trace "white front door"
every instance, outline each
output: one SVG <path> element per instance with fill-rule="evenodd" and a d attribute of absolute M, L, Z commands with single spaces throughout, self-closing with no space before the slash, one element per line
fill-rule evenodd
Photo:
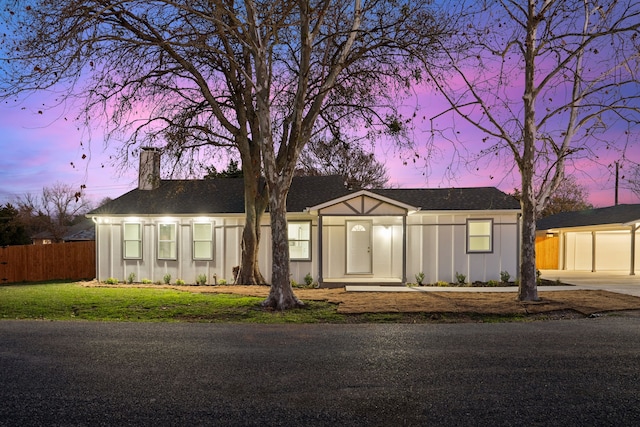
<path fill-rule="evenodd" d="M 368 220 L 358 220 L 356 221 L 346 221 L 346 230 L 347 234 L 346 239 L 346 258 L 346 269 L 347 274 L 372 274 L 372 255 L 371 240 L 372 222 Z"/>

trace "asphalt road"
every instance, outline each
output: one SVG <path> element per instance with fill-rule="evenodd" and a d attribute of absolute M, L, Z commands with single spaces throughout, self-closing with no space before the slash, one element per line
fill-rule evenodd
<path fill-rule="evenodd" d="M 196 425 L 327 426 L 475 425 L 640 426 L 640 318 L 603 318 L 524 323 L 478 324 L 262 325 L 0 321 L 0 426 Z"/>

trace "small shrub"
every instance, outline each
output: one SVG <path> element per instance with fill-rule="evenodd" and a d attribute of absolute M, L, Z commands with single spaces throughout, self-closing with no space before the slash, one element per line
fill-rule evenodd
<path fill-rule="evenodd" d="M 141 283 L 144 284 L 151 284 L 153 283 L 152 280 L 145 278 L 143 279 L 142 279 Z"/>
<path fill-rule="evenodd" d="M 128 274 L 127 283 L 129 284 L 133 284 L 134 280 L 135 282 L 136 274 L 132 272 Z"/>
<path fill-rule="evenodd" d="M 221 279 L 218 281 L 219 285 L 227 285 L 227 280 L 223 279 Z"/>
<path fill-rule="evenodd" d="M 313 283 L 313 278 L 311 274 L 309 273 L 307 273 L 304 278 L 304 281 L 307 287 L 311 287 Z"/>
<path fill-rule="evenodd" d="M 462 286 L 466 284 L 466 275 L 456 272 L 455 274 L 457 284 Z"/>
<path fill-rule="evenodd" d="M 199 274 L 196 279 L 196 283 L 199 285 L 205 285 L 207 281 L 207 275 L 205 274 Z M 221 282 L 220 284 L 222 284 Z"/>
<path fill-rule="evenodd" d="M 422 272 L 418 272 L 420 273 L 415 274 L 415 276 L 417 284 L 421 285 L 425 277 L 425 274 Z"/>
<path fill-rule="evenodd" d="M 171 274 L 165 274 L 163 277 L 164 284 L 169 285 L 171 281 Z"/>
<path fill-rule="evenodd" d="M 500 278 L 501 282 L 505 283 L 509 282 L 511 276 L 510 275 L 508 272 L 509 271 L 501 271 L 500 274 Z"/>
<path fill-rule="evenodd" d="M 450 286 L 450 283 L 445 281 L 437 281 L 435 285 L 439 287 L 445 287 Z"/>
<path fill-rule="evenodd" d="M 500 284 L 501 283 L 496 280 L 490 280 L 487 282 L 487 286 L 492 287 L 496 287 L 500 285 Z"/>
<path fill-rule="evenodd" d="M 406 283 L 406 286 L 411 288 L 414 287 L 415 287 L 419 284 L 415 283 L 408 283 L 410 282 Z"/>
<path fill-rule="evenodd" d="M 120 283 L 119 282 L 118 279 L 111 277 L 110 277 L 105 280 L 106 285 L 107 284 L 111 284 L 111 285 Z"/>
<path fill-rule="evenodd" d="M 162 281 L 158 280 L 155 282 L 155 285 L 162 285 Z"/>
<path fill-rule="evenodd" d="M 291 279 L 290 282 L 291 286 L 294 287 L 299 287 L 298 283 L 293 279 Z"/>
<path fill-rule="evenodd" d="M 175 284 L 180 286 L 185 285 L 185 281 L 181 279 L 176 279 Z"/>
<path fill-rule="evenodd" d="M 541 282 L 542 281 L 541 276 L 542 273 L 541 272 L 539 269 L 536 269 L 536 283 L 539 285 Z"/>

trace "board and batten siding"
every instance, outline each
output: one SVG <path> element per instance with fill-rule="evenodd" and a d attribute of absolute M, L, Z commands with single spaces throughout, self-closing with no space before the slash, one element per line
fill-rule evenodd
<path fill-rule="evenodd" d="M 125 282 L 131 273 L 135 274 L 135 281 L 139 282 L 146 279 L 156 282 L 162 282 L 166 274 L 171 275 L 171 283 L 180 278 L 187 283 L 195 283 L 198 275 L 203 274 L 207 275 L 207 283 L 213 283 L 215 275 L 218 279 L 233 280 L 233 266 L 240 265 L 240 242 L 243 224 L 238 218 L 206 218 L 213 226 L 213 260 L 194 260 L 192 228 L 195 218 L 188 217 L 166 218 L 145 217 L 137 218 L 102 217 L 96 223 L 96 236 L 97 278 L 103 281 L 111 277 Z M 140 223 L 142 227 L 142 259 L 123 259 L 123 223 Z M 177 256 L 175 260 L 158 259 L 158 223 L 176 223 L 176 232 Z"/>
<path fill-rule="evenodd" d="M 464 274 L 468 282 L 478 281 L 499 280 L 501 271 L 508 271 L 513 279 L 518 275 L 518 221 L 517 214 L 493 214 L 489 213 L 459 214 L 427 214 L 419 213 L 408 217 L 408 242 L 407 269 L 408 281 L 415 281 L 415 274 L 422 272 L 426 275 L 423 283 L 435 283 L 439 281 L 456 282 L 456 273 Z M 467 253 L 467 219 L 493 219 L 493 250 L 489 253 Z"/>
<path fill-rule="evenodd" d="M 464 274 L 468 281 L 500 280 L 500 271 L 508 271 L 515 279 L 518 265 L 518 229 L 516 213 L 487 212 L 459 213 L 417 212 L 407 216 L 406 257 L 406 278 L 403 278 L 403 217 L 396 215 L 364 216 L 323 216 L 322 245 L 323 279 L 358 279 L 357 275 L 346 274 L 346 222 L 353 220 L 370 220 L 372 224 L 371 254 L 372 258 L 372 274 L 360 277 L 414 282 L 416 273 L 425 273 L 424 283 L 443 281 L 454 282 L 456 273 Z M 171 274 L 171 283 L 180 278 L 187 283 L 195 283 L 198 274 L 207 274 L 207 284 L 224 278 L 230 284 L 233 280 L 233 267 L 240 265 L 243 218 L 238 216 L 205 217 L 213 224 L 213 260 L 193 260 L 192 224 L 203 219 L 184 216 L 167 218 L 153 217 L 126 218 L 122 217 L 101 217 L 96 220 L 96 240 L 97 278 L 102 281 L 112 277 L 124 282 L 132 272 L 137 283 L 145 279 L 161 283 L 165 274 Z M 290 221 L 311 221 L 311 261 L 291 261 L 291 278 L 300 284 L 308 273 L 318 281 L 319 255 L 318 216 L 297 214 L 289 217 Z M 467 219 L 493 219 L 493 249 L 491 253 L 466 253 Z M 142 224 L 142 259 L 123 259 L 123 226 L 124 222 L 136 222 Z M 177 260 L 158 259 L 158 223 L 177 223 Z M 269 282 L 271 275 L 271 242 L 268 214 L 262 220 L 259 265 L 264 276 Z"/>

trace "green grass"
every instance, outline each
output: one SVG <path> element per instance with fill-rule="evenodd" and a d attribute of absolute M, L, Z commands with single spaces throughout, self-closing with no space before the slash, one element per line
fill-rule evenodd
<path fill-rule="evenodd" d="M 103 287 L 85 287 L 75 283 L 48 282 L 35 284 L 0 285 L 0 319 L 29 319 L 145 322 L 213 322 L 254 323 L 407 323 L 514 322 L 550 319 L 554 316 L 495 315 L 468 313 L 379 313 L 345 314 L 337 313 L 338 306 L 327 302 L 305 301 L 305 307 L 281 312 L 262 308 L 260 304 L 265 298 L 225 294 L 201 294 L 161 288 Z"/>
<path fill-rule="evenodd" d="M 319 323 L 324 322 L 341 323 L 346 322 L 345 316 L 336 313 L 337 305 L 322 302 L 308 301 L 305 308 L 279 312 L 263 309 L 260 305 L 264 298 L 222 294 L 201 294 L 164 289 L 134 288 L 111 288 L 85 287 L 72 283 L 49 283 L 45 284 L 27 284 L 0 286 L 0 319 L 89 320 L 94 321 L 191 322 L 239 322 L 262 323 Z"/>

